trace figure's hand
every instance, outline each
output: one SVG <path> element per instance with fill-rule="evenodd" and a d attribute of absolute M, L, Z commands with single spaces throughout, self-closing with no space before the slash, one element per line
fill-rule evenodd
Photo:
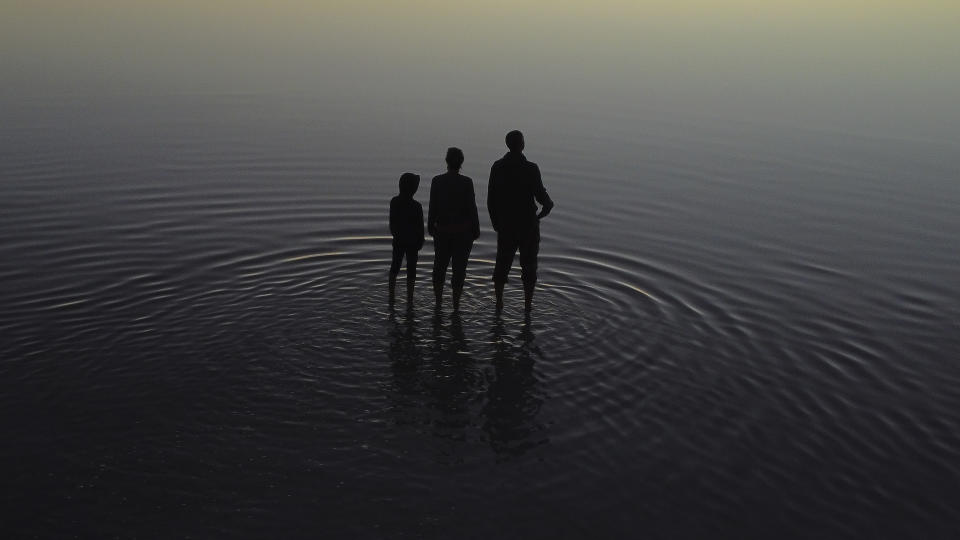
<path fill-rule="evenodd" d="M 551 211 L 553 207 L 552 205 L 550 206 L 544 206 L 538 214 L 537 217 L 538 219 L 542 219 L 548 215 Z"/>
<path fill-rule="evenodd" d="M 477 240 L 479 238 L 480 234 L 479 230 L 475 230 L 473 234 L 473 240 Z"/>

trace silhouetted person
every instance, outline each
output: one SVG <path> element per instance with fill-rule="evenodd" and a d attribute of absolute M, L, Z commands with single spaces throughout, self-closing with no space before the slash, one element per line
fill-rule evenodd
<path fill-rule="evenodd" d="M 412 303 L 416 274 L 416 269 L 418 254 L 424 243 L 424 222 L 422 205 L 412 198 L 418 188 L 420 180 L 419 174 L 405 173 L 400 177 L 399 184 L 400 193 L 391 199 L 390 206 L 390 230 L 393 237 L 393 251 L 389 277 L 389 300 L 392 304 L 394 299 L 396 280 L 404 255 L 407 260 L 407 296 L 408 304 Z"/>
<path fill-rule="evenodd" d="M 479 237 L 479 222 L 472 179 L 458 173 L 464 161 L 463 152 L 457 148 L 449 148 L 446 155 L 448 173 L 437 176 L 432 180 L 427 224 L 429 234 L 434 237 L 435 259 L 433 273 L 433 279 L 437 310 L 441 305 L 443 285 L 447 268 L 452 258 L 452 289 L 453 307 L 455 311 L 459 308 L 459 303 L 466 274 L 466 267 L 472 247 L 473 241 Z"/>
<path fill-rule="evenodd" d="M 503 290 L 515 256 L 518 250 L 525 296 L 525 308 L 528 312 L 532 307 L 532 299 L 537 276 L 537 258 L 540 240 L 539 220 L 549 214 L 554 205 L 544 187 L 539 168 L 535 163 L 528 161 L 522 152 L 526 144 L 521 131 L 512 131 L 506 135 L 507 154 L 492 166 L 489 180 L 487 205 L 492 225 L 497 234 L 497 253 L 493 279 L 495 287 L 497 312 L 502 309 Z M 539 214 L 536 203 L 542 205 Z"/>

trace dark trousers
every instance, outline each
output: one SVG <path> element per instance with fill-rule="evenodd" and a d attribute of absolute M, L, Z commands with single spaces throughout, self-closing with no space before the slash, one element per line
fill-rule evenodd
<path fill-rule="evenodd" d="M 435 258 L 433 270 L 433 280 L 435 284 L 444 282 L 447 268 L 452 259 L 452 274 L 451 285 L 455 288 L 462 287 L 465 281 L 467 264 L 474 240 L 470 236 L 455 235 L 438 235 L 434 237 Z"/>
<path fill-rule="evenodd" d="M 414 245 L 403 245 L 394 239 L 393 246 L 392 261 L 390 269 L 390 275 L 395 276 L 399 273 L 402 261 L 405 255 L 407 260 L 407 281 L 415 281 L 418 256 L 418 248 Z"/>
<path fill-rule="evenodd" d="M 539 224 L 535 224 L 530 227 L 522 230 L 502 230 L 497 233 L 497 251 L 495 267 L 493 277 L 494 282 L 498 284 L 506 283 L 516 254 L 519 250 L 519 261 L 521 268 L 521 279 L 526 287 L 533 287 L 537 280 L 537 257 L 540 243 Z"/>

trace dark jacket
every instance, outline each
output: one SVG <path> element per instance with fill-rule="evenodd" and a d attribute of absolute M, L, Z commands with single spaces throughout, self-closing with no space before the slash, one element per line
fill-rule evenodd
<path fill-rule="evenodd" d="M 443 235 L 448 236 L 462 236 L 476 239 L 479 235 L 479 222 L 473 183 L 472 179 L 455 172 L 449 172 L 442 175 L 437 176 L 432 180 L 427 223 L 428 231 L 431 236 Z"/>
<path fill-rule="evenodd" d="M 418 176 L 415 182 L 411 179 L 402 179 L 400 185 L 401 193 L 390 200 L 390 230 L 395 242 L 403 246 L 415 246 L 419 250 L 424 244 L 424 222 L 422 205 L 413 198 L 419 180 Z"/>
<path fill-rule="evenodd" d="M 553 202 L 547 193 L 543 184 L 539 167 L 526 159 L 522 152 L 508 152 L 505 156 L 493 164 L 490 175 L 487 205 L 492 225 L 495 231 L 524 231 L 538 222 L 536 201 L 543 205 L 548 212 L 553 206 Z"/>

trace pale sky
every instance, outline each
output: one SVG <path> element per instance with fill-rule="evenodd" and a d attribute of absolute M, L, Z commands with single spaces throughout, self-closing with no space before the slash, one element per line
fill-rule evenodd
<path fill-rule="evenodd" d="M 956 0 L 714 0 L 580 1 L 485 2 L 336 0 L 323 2 L 224 0 L 213 1 L 157 0 L 6 0 L 0 19 L 0 73 L 5 83 L 0 95 L 15 96 L 71 93 L 260 92 L 281 94 L 423 96 L 440 91 L 480 99 L 523 94 L 548 95 L 572 102 L 585 93 L 623 102 L 639 95 L 659 95 L 706 104 L 758 100 L 776 106 L 785 99 L 810 108 L 820 104 L 842 109 L 846 100 L 869 104 L 881 112 L 900 107 L 935 117 L 955 103 L 960 91 L 960 5 Z"/>

